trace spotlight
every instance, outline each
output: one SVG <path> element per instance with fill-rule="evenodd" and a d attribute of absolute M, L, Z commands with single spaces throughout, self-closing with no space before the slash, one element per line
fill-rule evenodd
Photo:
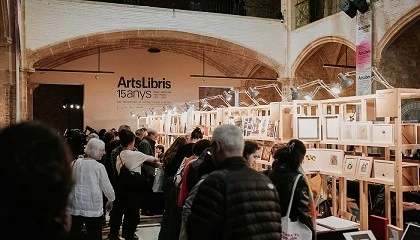
<path fill-rule="evenodd" d="M 65 109 L 67 108 L 67 105 L 64 105 L 62 106 L 64 110 Z"/>
<path fill-rule="evenodd" d="M 74 108 L 74 105 L 72 104 L 71 103 L 70 108 Z"/>
<path fill-rule="evenodd" d="M 353 85 L 354 81 L 354 80 L 350 78 L 346 75 L 342 73 L 340 73 L 339 72 L 338 77 L 340 80 L 340 85 L 341 89 L 346 89 L 352 85 Z"/>
<path fill-rule="evenodd" d="M 297 100 L 301 99 L 302 95 L 301 91 L 295 87 L 293 85 L 291 88 L 292 96 L 292 100 Z"/>
<path fill-rule="evenodd" d="M 194 109 L 195 107 L 193 103 L 192 102 L 189 102 L 185 103 L 185 104 L 187 108 L 188 109 L 192 109 L 190 108 Z"/>
<path fill-rule="evenodd" d="M 76 109 L 80 109 L 80 105 L 77 104 L 75 105 Z"/>
<path fill-rule="evenodd" d="M 231 101 L 232 99 L 232 93 L 231 95 L 229 90 L 229 92 L 224 91 L 223 93 L 224 97 L 226 100 L 227 101 Z"/>
<path fill-rule="evenodd" d="M 356 16 L 357 12 L 357 8 L 353 1 L 349 0 L 341 0 L 339 6 L 339 8 L 349 16 L 349 17 L 354 18 Z"/>
<path fill-rule="evenodd" d="M 280 11 L 278 15 L 278 18 L 282 24 L 284 21 L 284 16 L 282 12 Z"/>
<path fill-rule="evenodd" d="M 353 3 L 357 8 L 360 13 L 366 13 L 369 9 L 369 5 L 366 0 L 352 0 Z"/>
<path fill-rule="evenodd" d="M 249 87 L 248 89 L 249 93 L 253 99 L 254 98 L 257 96 L 258 96 L 259 92 L 255 87 Z"/>

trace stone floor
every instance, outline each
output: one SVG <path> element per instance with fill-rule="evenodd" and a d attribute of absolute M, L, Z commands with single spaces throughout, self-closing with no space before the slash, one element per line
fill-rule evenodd
<path fill-rule="evenodd" d="M 157 240 L 160 229 L 160 224 L 162 216 L 161 215 L 153 216 L 143 216 L 142 214 L 140 224 L 138 225 L 136 233 L 140 240 Z M 109 227 L 105 227 L 103 230 L 103 238 L 104 240 L 108 239 L 107 236 L 109 231 Z M 108 221 L 108 217 L 107 215 L 107 219 Z"/>

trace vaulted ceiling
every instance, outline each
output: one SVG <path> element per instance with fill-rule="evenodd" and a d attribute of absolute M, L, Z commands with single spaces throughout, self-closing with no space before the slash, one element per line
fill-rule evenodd
<path fill-rule="evenodd" d="M 218 39 L 193 34 L 183 33 L 182 37 L 175 33 L 167 31 L 145 31 L 141 33 L 135 32 L 136 33 L 126 32 L 103 34 L 73 40 L 45 48 L 35 53 L 28 53 L 29 58 L 32 60 L 34 68 L 54 68 L 68 62 L 91 55 L 95 55 L 99 52 L 105 52 L 123 49 L 139 49 L 158 48 L 162 51 L 186 55 L 200 60 L 214 67 L 227 76 L 242 77 L 276 78 L 278 74 L 275 69 L 278 69 L 278 64 L 271 59 L 269 59 L 254 51 L 233 43 Z"/>

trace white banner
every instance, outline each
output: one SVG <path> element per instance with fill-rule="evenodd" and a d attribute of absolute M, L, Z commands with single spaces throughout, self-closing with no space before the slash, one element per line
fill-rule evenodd
<path fill-rule="evenodd" d="M 357 21 L 356 44 L 356 95 L 362 95 L 371 94 L 372 63 L 372 14 L 371 9 L 364 14 L 358 13 L 357 16 Z"/>

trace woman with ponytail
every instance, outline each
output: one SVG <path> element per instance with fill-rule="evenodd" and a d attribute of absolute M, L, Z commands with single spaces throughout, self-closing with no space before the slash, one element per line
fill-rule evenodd
<path fill-rule="evenodd" d="M 306 151 L 306 146 L 299 140 L 293 139 L 288 142 L 287 145 L 277 150 L 274 155 L 274 159 L 272 170 L 269 174 L 269 177 L 276 187 L 278 191 L 281 206 L 282 216 L 286 216 L 286 214 L 291 196 L 294 182 L 299 175 L 306 176 L 301 167 Z M 316 239 L 315 223 L 316 213 L 312 195 L 307 181 L 305 177 L 301 177 L 298 181 L 293 200 L 290 214 L 290 218 L 293 222 L 298 220 L 309 228 L 312 233 L 312 239 Z"/>

